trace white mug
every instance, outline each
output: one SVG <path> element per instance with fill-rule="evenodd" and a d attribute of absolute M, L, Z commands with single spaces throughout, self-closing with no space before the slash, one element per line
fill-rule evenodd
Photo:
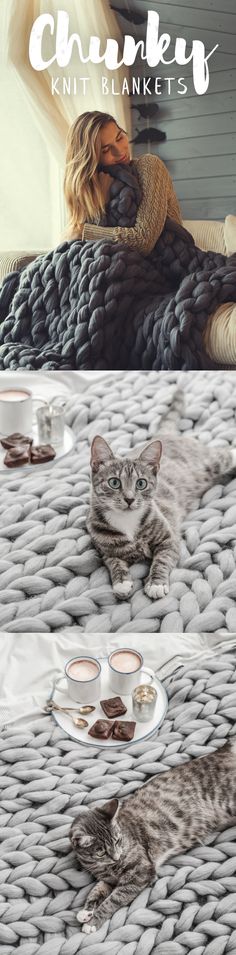
<path fill-rule="evenodd" d="M 140 682 L 141 674 L 143 673 L 150 677 L 150 682 L 154 679 L 155 675 L 152 669 L 143 666 L 143 657 L 141 653 L 131 648 L 120 648 L 113 650 L 108 657 L 109 677 L 110 685 L 113 691 L 119 695 L 130 695 L 134 689 Z M 134 669 L 130 669 L 133 661 Z M 132 655 L 134 658 L 132 662 Z"/>
<path fill-rule="evenodd" d="M 31 392 L 26 388 L 20 386 L 15 389 L 11 387 L 0 388 L 0 435 L 5 436 L 18 432 L 26 435 L 32 430 L 33 416 L 33 401 L 46 403 L 42 397 L 33 397 Z"/>
<path fill-rule="evenodd" d="M 101 666 L 98 660 L 94 657 L 84 654 L 71 659 L 66 663 L 65 670 L 65 674 L 67 682 L 68 692 L 71 698 L 78 703 L 89 704 L 97 700 L 101 694 Z"/>

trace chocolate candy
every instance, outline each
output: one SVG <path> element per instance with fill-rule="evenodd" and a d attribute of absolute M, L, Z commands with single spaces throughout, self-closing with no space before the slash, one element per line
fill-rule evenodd
<path fill-rule="evenodd" d="M 127 711 L 127 709 L 119 696 L 109 699 L 100 701 L 100 704 L 107 717 L 110 719 L 114 719 L 119 716 L 124 715 Z"/>
<path fill-rule="evenodd" d="M 29 453 L 30 449 L 29 445 L 27 446 L 17 446 L 13 447 L 7 451 L 4 460 L 4 464 L 9 468 L 13 468 L 20 467 L 24 466 L 29 463 Z"/>
<path fill-rule="evenodd" d="M 101 739 L 107 739 L 111 736 L 114 724 L 109 722 L 105 720 L 97 720 L 91 727 L 88 732 L 90 736 Z"/>
<path fill-rule="evenodd" d="M 33 439 L 20 433 L 14 433 L 4 438 L 1 438 L 1 443 L 4 449 L 8 450 L 17 446 L 28 446 L 32 445 Z"/>
<path fill-rule="evenodd" d="M 122 741 L 129 741 L 133 739 L 135 729 L 136 725 L 136 722 L 120 721 L 115 721 L 113 728 L 112 734 L 113 738 Z"/>
<path fill-rule="evenodd" d="M 51 445 L 45 445 L 33 446 L 33 439 L 18 433 L 13 434 L 0 439 L 2 446 L 8 451 L 4 459 L 4 463 L 8 468 L 21 467 L 29 463 L 36 464 L 42 464 L 50 461 L 54 459 L 57 453 Z"/>
<path fill-rule="evenodd" d="M 31 454 L 31 464 L 38 464 L 45 463 L 54 459 L 56 455 L 56 451 L 50 444 L 46 445 L 32 446 L 30 454 Z"/>

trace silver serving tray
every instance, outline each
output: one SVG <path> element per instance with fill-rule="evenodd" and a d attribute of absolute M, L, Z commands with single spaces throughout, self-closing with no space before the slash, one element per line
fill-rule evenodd
<path fill-rule="evenodd" d="M 107 719 L 101 707 L 100 702 L 94 703 L 95 710 L 85 717 L 89 725 L 83 730 L 74 725 L 70 715 L 53 710 L 54 719 L 70 738 L 84 745 L 98 749 L 122 749 L 143 741 L 154 735 L 163 721 L 168 705 L 168 699 L 166 691 L 159 679 L 156 677 L 151 681 L 157 692 L 157 701 L 153 718 L 148 722 L 142 723 L 137 721 L 133 740 L 129 742 L 124 742 L 113 739 L 103 740 L 93 738 L 88 735 L 88 730 L 97 719 Z M 75 707 L 75 715 L 79 715 L 79 704 L 75 703 L 68 694 L 66 678 L 62 677 L 54 688 L 51 699 L 61 706 Z M 107 657 L 100 659 L 101 667 L 101 699 L 107 699 L 118 695 L 110 689 L 108 661 Z M 118 719 L 122 720 L 135 721 L 132 709 L 132 696 L 120 693 L 121 697 L 127 709 L 127 713 Z M 149 682 L 144 671 L 139 682 L 137 678 L 137 684 Z"/>

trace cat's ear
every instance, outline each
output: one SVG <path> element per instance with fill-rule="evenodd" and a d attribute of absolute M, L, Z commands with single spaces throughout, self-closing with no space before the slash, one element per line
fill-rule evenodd
<path fill-rule="evenodd" d="M 79 839 L 79 843 L 81 847 L 89 847 L 94 841 L 94 837 L 87 835 L 89 834 L 83 834 L 85 835 L 81 835 Z"/>
<path fill-rule="evenodd" d="M 147 465 L 148 466 L 152 467 L 153 471 L 156 473 L 159 468 L 162 452 L 162 444 L 160 440 L 156 440 L 151 442 L 147 446 L 141 453 L 138 460 Z"/>
<path fill-rule="evenodd" d="M 93 438 L 91 449 L 91 457 L 90 461 L 92 470 L 96 472 L 101 464 L 105 464 L 114 457 L 113 453 L 111 449 L 103 437 L 98 435 Z"/>
<path fill-rule="evenodd" d="M 115 821 L 115 819 L 119 809 L 119 801 L 117 798 L 113 798 L 105 803 L 103 806 L 99 807 L 97 811 L 107 818 L 110 821 Z"/>
<path fill-rule="evenodd" d="M 86 832 L 82 832 L 80 827 L 77 828 L 74 824 L 71 828 L 69 835 L 73 848 L 77 849 L 81 847 L 87 847 L 92 844 L 95 839 Z"/>

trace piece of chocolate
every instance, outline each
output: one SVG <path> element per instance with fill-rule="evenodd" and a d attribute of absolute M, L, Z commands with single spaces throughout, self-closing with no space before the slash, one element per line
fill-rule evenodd
<path fill-rule="evenodd" d="M 100 701 L 100 704 L 107 717 L 110 719 L 114 719 L 119 716 L 123 715 L 128 711 L 122 700 L 119 696 L 108 699 Z"/>
<path fill-rule="evenodd" d="M 88 732 L 88 736 L 89 735 L 95 738 L 103 739 L 107 739 L 111 736 L 114 724 L 110 723 L 106 720 L 97 720 L 91 727 Z"/>
<path fill-rule="evenodd" d="M 129 741 L 133 739 L 135 729 L 136 725 L 136 722 L 120 721 L 115 721 L 112 734 L 113 738 L 122 741 Z"/>
<path fill-rule="evenodd" d="M 9 468 L 15 468 L 24 466 L 29 463 L 29 457 L 30 447 L 25 446 L 16 446 L 8 450 L 4 458 L 4 464 Z"/>
<path fill-rule="evenodd" d="M 49 445 L 44 445 L 32 446 L 30 450 L 30 456 L 32 464 L 38 464 L 45 463 L 54 459 L 56 455 L 56 451 L 52 446 L 48 444 Z"/>
<path fill-rule="evenodd" d="M 29 446 L 33 444 L 33 439 L 20 433 L 14 433 L 6 437 L 0 438 L 3 448 L 7 450 L 13 448 L 17 446 Z"/>

